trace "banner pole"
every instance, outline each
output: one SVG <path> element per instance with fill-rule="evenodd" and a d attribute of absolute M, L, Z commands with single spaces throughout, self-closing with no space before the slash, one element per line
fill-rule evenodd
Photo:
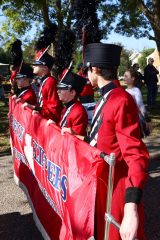
<path fill-rule="evenodd" d="M 102 152 L 100 155 L 109 165 L 108 185 L 107 199 L 106 206 L 105 221 L 106 221 L 105 225 L 105 229 L 104 240 L 109 240 L 109 234 L 110 224 L 113 224 L 116 229 L 120 230 L 121 225 L 119 224 L 111 214 L 112 197 L 113 193 L 114 175 L 115 170 L 114 168 L 116 159 L 115 158 L 115 154 L 113 153 L 109 154 L 111 155 L 106 155 L 106 154 Z M 132 239 L 135 240 L 135 238 Z"/>
<path fill-rule="evenodd" d="M 108 184 L 107 199 L 106 205 L 106 209 L 105 220 L 107 220 L 105 224 L 105 229 L 104 240 L 109 240 L 109 233 L 110 225 L 111 221 L 108 221 L 108 217 L 107 219 L 106 214 L 110 214 L 108 215 L 111 216 L 111 212 L 112 196 L 113 191 L 114 175 L 114 171 L 115 159 L 115 155 L 116 154 L 112 153 L 109 155 L 107 155 L 103 153 L 102 152 L 100 156 L 109 164 Z"/>

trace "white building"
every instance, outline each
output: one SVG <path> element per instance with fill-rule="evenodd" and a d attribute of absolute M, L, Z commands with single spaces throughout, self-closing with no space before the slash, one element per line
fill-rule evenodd
<path fill-rule="evenodd" d="M 130 62 L 131 60 L 131 64 L 133 67 L 133 64 L 138 63 L 138 60 L 142 55 L 140 52 L 134 51 L 130 57 L 129 58 Z"/>

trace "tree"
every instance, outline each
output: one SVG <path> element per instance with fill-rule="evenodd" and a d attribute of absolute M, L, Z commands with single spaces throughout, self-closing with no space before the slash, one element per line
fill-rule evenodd
<path fill-rule="evenodd" d="M 140 66 L 140 69 L 144 69 L 147 64 L 147 57 L 155 50 L 152 48 L 150 49 L 144 49 L 141 54 L 143 55 L 138 59 L 138 62 Z"/>
<path fill-rule="evenodd" d="M 131 63 L 129 59 L 130 53 L 131 52 L 123 48 L 122 50 L 121 57 L 121 62 L 119 68 L 118 67 L 119 76 L 123 76 L 126 70 L 130 68 L 131 67 Z"/>
<path fill-rule="evenodd" d="M 137 38 L 146 37 L 151 40 L 155 40 L 156 44 L 160 55 L 160 13 L 159 15 L 160 9 L 160 1 L 158 0 L 124 0 L 116 1 L 106 0 L 102 5 L 101 3 L 102 15 L 102 20 L 106 22 L 108 27 L 108 24 L 114 28 L 115 32 L 120 33 L 127 36 L 133 36 Z M 154 34 L 152 37 L 151 33 L 152 29 Z M 111 14 L 111 19 L 109 19 L 110 17 L 110 12 Z"/>
<path fill-rule="evenodd" d="M 41 25 L 49 26 L 53 22 L 57 22 L 59 29 L 70 28 L 72 21 L 71 3 L 74 1 L 60 0 L 54 0 L 56 1 L 48 0 L 27 0 L 29 1 L 21 0 L 2 0 L 1 9 L 3 13 L 7 20 L 2 24 L 1 33 L 3 40 L 4 44 L 7 42 L 13 42 L 16 38 L 20 38 L 25 35 L 25 33 L 29 31 L 32 27 L 34 25 L 36 29 L 35 32 L 39 32 Z M 25 42 L 29 42 L 30 38 L 27 36 L 24 40 Z M 8 43 L 6 46 L 8 47 Z"/>
<path fill-rule="evenodd" d="M 9 53 L 10 52 L 5 52 L 3 48 L 0 48 L 0 63 L 8 63 L 10 58 Z"/>
<path fill-rule="evenodd" d="M 35 39 L 33 40 L 27 44 L 25 46 L 24 44 L 23 58 L 25 62 L 30 64 L 31 62 L 32 64 L 35 58 L 35 46 L 34 48 L 35 44 Z"/>

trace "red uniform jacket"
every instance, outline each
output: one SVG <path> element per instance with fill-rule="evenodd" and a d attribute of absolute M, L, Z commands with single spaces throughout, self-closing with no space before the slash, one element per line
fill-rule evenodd
<path fill-rule="evenodd" d="M 79 101 L 76 101 L 72 103 L 75 105 L 72 105 L 71 110 L 68 114 L 64 123 L 63 128 L 64 126 L 67 127 L 72 128 L 72 129 L 76 134 L 86 136 L 86 130 L 88 123 L 88 117 L 87 113 L 85 109 Z M 63 116 L 64 117 L 67 110 L 67 107 L 65 107 L 62 111 L 62 113 L 61 120 L 59 125 L 62 127 L 61 124 L 63 120 Z"/>
<path fill-rule="evenodd" d="M 17 95 L 18 98 L 21 98 L 22 102 L 26 102 L 32 105 L 35 105 L 36 107 L 37 103 L 37 99 L 36 95 L 31 86 L 29 86 L 29 87 L 21 89 L 21 90 Z"/>
<path fill-rule="evenodd" d="M 89 80 L 86 82 L 86 84 L 83 89 L 83 90 L 80 94 L 80 96 L 83 96 L 81 97 L 86 96 L 90 96 L 90 95 L 94 96 L 94 91 L 92 86 Z M 84 74 L 79 71 L 77 74 L 85 78 L 87 78 L 85 74 Z"/>
<path fill-rule="evenodd" d="M 119 87 L 111 90 L 109 97 L 100 114 L 101 119 L 98 131 L 97 148 L 106 153 L 106 154 L 115 153 L 116 158 L 115 175 L 112 205 L 112 213 L 116 220 L 121 223 L 123 216 L 123 212 L 126 194 L 128 194 L 129 199 L 133 199 L 133 203 L 137 191 L 143 188 L 145 182 L 148 176 L 146 169 L 148 165 L 149 156 L 145 146 L 140 137 L 139 120 L 136 106 L 131 96 Z M 96 205 L 100 210 L 96 217 L 96 221 L 101 227 L 102 231 L 98 233 L 97 240 L 103 240 L 104 234 L 104 215 L 106 208 L 106 204 L 107 186 L 103 183 L 108 181 L 108 166 L 105 162 L 102 172 L 103 179 L 99 179 Z M 139 203 L 139 211 L 140 221 L 137 239 L 144 240 L 143 225 L 143 209 L 140 207 L 142 203 Z M 118 231 L 111 225 L 109 240 L 121 240 L 120 236 Z"/>
<path fill-rule="evenodd" d="M 41 90 L 42 100 L 42 106 L 41 113 L 43 117 L 47 119 L 51 119 L 58 123 L 60 119 L 62 107 L 62 104 L 60 100 L 59 99 L 57 92 L 57 83 L 56 79 L 51 76 L 47 76 L 43 81 L 44 81 L 44 85 L 42 82 L 42 88 L 40 85 L 39 91 L 39 95 Z"/>

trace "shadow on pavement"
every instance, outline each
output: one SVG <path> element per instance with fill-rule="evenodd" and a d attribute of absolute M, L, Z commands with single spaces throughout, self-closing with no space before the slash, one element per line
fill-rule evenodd
<path fill-rule="evenodd" d="M 1 150 L 0 155 L 0 157 L 6 156 L 10 156 L 11 154 L 11 150 L 9 146 L 8 148 L 3 151 L 4 150 Z"/>
<path fill-rule="evenodd" d="M 0 239 L 7 240 L 43 240 L 43 237 L 42 237 L 40 232 L 38 231 L 36 227 L 31 213 L 30 214 L 22 215 L 18 212 L 13 212 L 15 213 L 9 213 L 1 215 L 0 216 Z"/>
<path fill-rule="evenodd" d="M 144 191 L 144 201 L 145 219 L 145 231 L 147 239 L 148 240 L 159 240 L 160 238 L 160 160 L 152 160 L 150 163 L 149 168 L 149 172 L 150 176 L 146 184 Z"/>

